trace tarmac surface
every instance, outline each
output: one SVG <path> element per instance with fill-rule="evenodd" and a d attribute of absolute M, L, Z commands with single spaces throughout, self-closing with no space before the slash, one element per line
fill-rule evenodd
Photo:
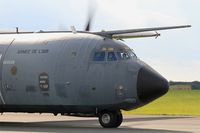
<path fill-rule="evenodd" d="M 200 133 L 200 117 L 178 116 L 148 116 L 138 115 L 124 116 L 124 120 L 122 124 L 119 128 L 115 129 L 105 129 L 100 126 L 97 118 L 70 117 L 68 116 L 54 116 L 50 114 L 17 114 L 7 113 L 0 116 L 0 133 L 17 133 L 21 132 L 28 133 L 32 132 L 37 133 L 48 133 L 46 132 L 55 133 L 53 132 L 60 133 L 74 133 L 72 132 L 81 133 L 96 133 L 101 132 L 108 133 L 106 132 L 115 133 Z"/>

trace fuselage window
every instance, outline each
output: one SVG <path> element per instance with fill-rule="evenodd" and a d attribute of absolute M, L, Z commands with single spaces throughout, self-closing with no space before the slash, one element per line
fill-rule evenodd
<path fill-rule="evenodd" d="M 114 52 L 108 52 L 107 59 L 107 61 L 116 61 L 117 59 Z"/>
<path fill-rule="evenodd" d="M 105 52 L 95 52 L 93 59 L 93 61 L 105 61 Z"/>

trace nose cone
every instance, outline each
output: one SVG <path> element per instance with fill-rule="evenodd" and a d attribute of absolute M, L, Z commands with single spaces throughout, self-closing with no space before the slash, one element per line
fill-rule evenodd
<path fill-rule="evenodd" d="M 139 100 L 144 103 L 147 103 L 163 95 L 167 92 L 169 88 L 168 81 L 159 74 L 156 72 L 148 68 L 143 67 L 143 68 L 140 69 L 138 75 L 137 88 L 137 92 Z"/>

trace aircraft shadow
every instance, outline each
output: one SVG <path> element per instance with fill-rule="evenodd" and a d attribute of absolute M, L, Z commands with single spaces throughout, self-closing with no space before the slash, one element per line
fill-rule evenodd
<path fill-rule="evenodd" d="M 80 133 L 84 132 L 93 133 L 105 132 L 116 133 L 191 133 L 189 132 L 182 132 L 170 130 L 147 129 L 132 128 L 125 126 L 121 126 L 121 128 L 115 129 L 105 129 L 100 126 L 97 120 L 74 120 L 72 121 L 55 121 L 35 122 L 0 122 L 0 132 L 3 131 L 7 131 L 26 132 L 49 132 L 54 133 L 52 132 L 60 133 L 69 132 L 71 133 L 76 132 Z M 177 119 L 181 118 L 182 119 L 184 117 L 155 117 L 149 117 L 147 118 L 127 118 L 123 121 L 125 122 L 129 122 L 150 121 L 160 120 L 169 119 Z"/>

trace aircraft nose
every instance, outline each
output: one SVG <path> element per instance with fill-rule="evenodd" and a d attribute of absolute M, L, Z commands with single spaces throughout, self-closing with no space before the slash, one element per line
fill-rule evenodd
<path fill-rule="evenodd" d="M 168 81 L 159 74 L 153 70 L 152 70 L 148 68 L 144 67 L 139 70 L 137 82 L 137 91 L 138 97 L 141 102 L 147 103 L 163 95 L 168 92 L 169 87 L 168 82 Z"/>

